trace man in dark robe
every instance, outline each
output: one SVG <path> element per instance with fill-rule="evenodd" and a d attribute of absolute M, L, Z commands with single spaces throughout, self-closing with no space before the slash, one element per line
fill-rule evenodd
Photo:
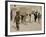
<path fill-rule="evenodd" d="M 16 16 L 15 17 L 14 22 L 16 22 L 16 27 L 18 31 L 19 29 L 19 23 L 20 19 L 19 12 L 20 11 L 16 12 Z"/>
<path fill-rule="evenodd" d="M 34 15 L 35 22 L 36 22 L 37 16 L 37 12 L 35 12 Z"/>

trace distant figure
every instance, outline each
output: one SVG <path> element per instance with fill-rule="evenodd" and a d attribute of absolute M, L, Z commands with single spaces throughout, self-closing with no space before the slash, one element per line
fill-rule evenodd
<path fill-rule="evenodd" d="M 16 12 L 16 16 L 15 17 L 14 22 L 16 22 L 16 27 L 18 31 L 19 29 L 19 23 L 20 19 L 19 12 L 20 11 Z"/>
<path fill-rule="evenodd" d="M 10 15 L 11 17 L 11 21 L 12 19 L 12 9 Z"/>
<path fill-rule="evenodd" d="M 21 15 L 21 21 L 23 24 L 24 15 Z"/>
<path fill-rule="evenodd" d="M 26 23 L 30 22 L 29 21 L 29 17 L 27 13 L 26 15 Z"/>
<path fill-rule="evenodd" d="M 41 15 L 42 14 L 38 13 L 38 21 L 40 24 L 41 20 Z"/>
<path fill-rule="evenodd" d="M 31 14 L 29 14 L 30 18 L 30 23 L 31 21 Z"/>
<path fill-rule="evenodd" d="M 31 22 L 34 22 L 34 14 L 31 14 Z"/>
<path fill-rule="evenodd" d="M 34 15 L 35 23 L 36 21 L 38 15 L 36 14 L 39 12 L 35 12 Z"/>
<path fill-rule="evenodd" d="M 25 24 L 26 22 L 26 15 L 24 15 L 23 20 Z"/>

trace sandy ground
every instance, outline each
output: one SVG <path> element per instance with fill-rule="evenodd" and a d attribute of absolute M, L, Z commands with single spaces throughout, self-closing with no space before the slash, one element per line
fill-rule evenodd
<path fill-rule="evenodd" d="M 25 31 L 37 31 L 41 30 L 41 24 L 40 24 L 37 22 L 32 22 L 28 23 L 20 23 L 19 26 L 19 32 L 22 31 L 20 32 Z M 10 31 L 12 32 L 16 32 L 17 31 L 16 27 L 16 23 L 12 21 L 11 20 L 10 27 Z"/>

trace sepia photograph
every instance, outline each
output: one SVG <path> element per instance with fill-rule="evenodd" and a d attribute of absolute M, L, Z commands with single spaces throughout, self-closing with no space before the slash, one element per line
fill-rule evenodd
<path fill-rule="evenodd" d="M 44 4 L 41 4 L 37 3 L 39 4 L 35 3 L 36 4 L 32 3 L 26 3 L 14 2 L 8 2 L 8 35 L 13 35 L 26 34 L 33 34 L 37 33 L 35 34 L 40 33 L 44 33 Z"/>
<path fill-rule="evenodd" d="M 40 6 L 32 6 L 28 5 L 30 6 L 26 5 L 10 5 L 11 8 L 9 9 L 11 10 L 10 15 L 10 30 L 11 32 L 22 31 L 39 31 L 43 28 L 41 27 L 42 25 L 42 17 L 41 19 L 42 15 L 42 7 Z"/>

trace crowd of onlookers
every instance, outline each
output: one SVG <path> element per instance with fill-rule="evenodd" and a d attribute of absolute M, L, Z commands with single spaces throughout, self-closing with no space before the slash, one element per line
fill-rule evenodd
<path fill-rule="evenodd" d="M 40 12 L 37 11 L 32 11 L 32 13 L 31 14 L 27 14 L 27 13 L 25 15 L 20 15 L 20 11 L 18 11 L 16 12 L 16 16 L 14 17 L 14 22 L 16 22 L 16 28 L 17 28 L 17 30 L 19 30 L 19 24 L 24 22 L 32 22 L 33 21 L 33 22 L 36 22 L 38 18 L 38 22 L 40 25 L 41 15 Z M 12 11 L 11 11 L 11 20 L 12 20 Z M 28 18 L 28 19 L 27 18 Z M 27 21 L 28 20 L 28 21 Z"/>

